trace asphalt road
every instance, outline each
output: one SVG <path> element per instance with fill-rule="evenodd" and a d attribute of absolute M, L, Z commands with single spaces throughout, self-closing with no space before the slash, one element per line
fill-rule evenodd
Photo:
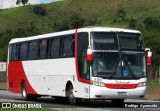
<path fill-rule="evenodd" d="M 47 97 L 42 97 L 37 99 L 39 100 L 33 101 L 22 101 L 21 98 L 21 94 L 13 93 L 6 91 L 4 91 L 0 90 L 0 103 L 4 103 L 27 104 L 38 104 L 43 108 L 48 108 L 60 110 L 71 111 L 140 111 L 160 111 L 160 101 L 156 101 L 142 100 L 129 99 L 125 100 L 124 105 L 121 107 L 116 107 L 112 106 L 111 102 L 109 100 L 107 101 L 101 101 L 103 100 L 95 101 L 96 100 L 89 101 L 83 100 L 80 105 L 72 106 L 71 105 L 64 103 L 58 103 L 53 99 L 55 98 Z M 146 108 L 143 108 L 144 107 Z"/>

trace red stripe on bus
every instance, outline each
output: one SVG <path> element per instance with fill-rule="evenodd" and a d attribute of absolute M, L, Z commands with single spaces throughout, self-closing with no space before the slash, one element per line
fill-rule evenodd
<path fill-rule="evenodd" d="M 23 80 L 25 81 L 27 89 L 27 93 L 30 94 L 37 94 L 37 93 L 32 87 L 28 80 L 24 71 L 24 69 L 21 61 L 16 61 L 14 62 L 10 62 L 8 65 L 8 90 L 12 92 L 21 93 L 21 84 Z"/>
<path fill-rule="evenodd" d="M 81 78 L 80 77 L 78 66 L 78 47 L 77 49 L 78 45 L 78 32 L 77 34 L 78 30 L 79 29 L 76 29 L 75 34 L 75 58 L 76 64 L 75 62 L 76 66 L 76 73 L 78 81 L 81 82 L 88 84 L 90 84 L 90 80 L 85 79 Z"/>
<path fill-rule="evenodd" d="M 106 84 L 104 85 L 108 88 L 117 89 L 132 89 L 136 88 L 138 84 Z"/>

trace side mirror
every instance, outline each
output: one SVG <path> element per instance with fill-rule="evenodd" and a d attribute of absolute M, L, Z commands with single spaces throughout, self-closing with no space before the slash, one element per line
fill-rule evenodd
<path fill-rule="evenodd" d="M 152 52 L 149 50 L 147 53 L 147 66 L 151 66 L 152 62 Z"/>
<path fill-rule="evenodd" d="M 90 64 L 93 60 L 93 52 L 91 48 L 89 47 L 87 50 L 87 60 Z"/>

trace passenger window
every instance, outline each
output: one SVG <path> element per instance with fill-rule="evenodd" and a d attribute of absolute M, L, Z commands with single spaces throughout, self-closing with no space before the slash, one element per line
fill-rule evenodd
<path fill-rule="evenodd" d="M 27 43 L 22 43 L 21 45 L 20 52 L 20 56 L 21 60 L 26 60 L 27 59 L 28 51 L 28 43 L 26 42 Z"/>
<path fill-rule="evenodd" d="M 29 59 L 33 60 L 37 59 L 38 55 L 38 45 L 36 41 L 32 42 L 31 42 L 29 46 Z"/>
<path fill-rule="evenodd" d="M 47 43 L 49 43 L 47 41 L 49 40 L 42 40 L 39 47 L 40 48 L 40 52 L 38 53 L 40 53 L 39 57 L 41 58 L 39 59 L 45 59 L 47 56 L 47 50 L 48 52 L 47 48 L 48 49 L 47 45 L 48 47 Z"/>
<path fill-rule="evenodd" d="M 12 57 L 14 61 L 18 61 L 16 60 L 20 59 L 20 45 L 18 44 L 14 44 L 13 46 Z"/>
<path fill-rule="evenodd" d="M 12 61 L 12 45 L 10 45 L 9 48 L 9 61 Z"/>
<path fill-rule="evenodd" d="M 64 43 L 62 51 L 62 56 L 65 57 L 69 57 L 73 56 L 73 54 L 72 50 L 73 50 L 71 46 L 72 46 L 72 44 L 74 37 L 70 35 L 71 36 L 64 37 L 63 39 Z"/>
<path fill-rule="evenodd" d="M 51 58 L 55 58 L 59 57 L 60 53 L 60 46 L 61 38 L 53 38 L 51 42 L 51 53 L 50 51 Z"/>

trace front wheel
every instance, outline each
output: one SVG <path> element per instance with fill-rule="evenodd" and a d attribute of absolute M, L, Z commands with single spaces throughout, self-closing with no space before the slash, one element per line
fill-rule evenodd
<path fill-rule="evenodd" d="M 69 87 L 68 96 L 68 100 L 71 105 L 75 105 L 79 103 L 80 103 L 81 99 L 79 98 L 77 98 L 74 96 L 73 89 L 74 91 L 73 86 L 71 86 Z"/>

